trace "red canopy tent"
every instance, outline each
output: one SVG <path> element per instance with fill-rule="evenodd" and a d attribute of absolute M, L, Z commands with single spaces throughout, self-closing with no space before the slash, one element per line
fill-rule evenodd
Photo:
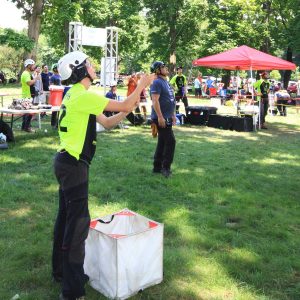
<path fill-rule="evenodd" d="M 218 54 L 217 54 L 198 59 L 193 61 L 193 66 L 205 66 L 211 68 L 216 68 L 230 70 L 292 70 L 296 69 L 296 65 L 292 63 L 287 61 L 254 49 L 244 45 Z"/>
<path fill-rule="evenodd" d="M 193 66 L 204 66 L 210 68 L 214 68 L 230 70 L 251 70 L 251 79 L 252 77 L 252 70 L 292 70 L 296 69 L 296 65 L 292 63 L 257 50 L 244 45 L 218 54 L 217 54 L 198 59 L 193 61 Z M 259 117 L 259 128 L 261 126 Z M 261 104 L 259 101 L 259 107 Z M 253 93 L 252 98 L 253 100 Z"/>

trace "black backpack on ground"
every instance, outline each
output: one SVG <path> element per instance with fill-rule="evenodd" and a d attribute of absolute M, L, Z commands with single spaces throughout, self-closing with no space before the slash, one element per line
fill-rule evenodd
<path fill-rule="evenodd" d="M 0 132 L 4 134 L 4 136 L 5 134 L 8 142 L 13 142 L 15 141 L 12 129 L 10 127 L 7 123 L 2 120 L 0 120 Z"/>

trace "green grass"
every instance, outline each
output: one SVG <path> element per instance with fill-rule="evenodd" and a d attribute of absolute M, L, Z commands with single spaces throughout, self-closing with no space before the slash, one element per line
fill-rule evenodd
<path fill-rule="evenodd" d="M 172 177 L 168 179 L 151 174 L 152 158 L 157 140 L 151 137 L 149 126 L 131 127 L 127 130 L 116 130 L 98 134 L 98 146 L 90 171 L 90 181 L 89 204 L 92 217 L 102 216 L 126 207 L 165 224 L 164 243 L 164 279 L 161 284 L 149 288 L 131 299 L 144 299 L 255 300 L 295 300 L 300 298 L 300 230 L 299 205 L 300 159 L 299 151 L 300 141 L 300 118 L 291 107 L 288 111 L 288 117 L 267 116 L 269 130 L 250 133 L 242 133 L 188 125 L 174 128 L 177 141 Z M 9 299 L 18 293 L 22 300 L 57 299 L 60 287 L 51 280 L 51 254 L 53 225 L 57 209 L 57 184 L 53 174 L 52 163 L 58 144 L 57 132 L 50 130 L 49 117 L 43 122 L 43 129 L 48 128 L 48 133 L 41 131 L 31 135 L 15 130 L 16 144 L 10 144 L 10 150 L 0 151 L 0 214 L 1 226 L 0 263 L 1 267 L 0 288 L 0 299 Z M 106 299 L 89 286 L 87 286 L 87 300 Z"/>

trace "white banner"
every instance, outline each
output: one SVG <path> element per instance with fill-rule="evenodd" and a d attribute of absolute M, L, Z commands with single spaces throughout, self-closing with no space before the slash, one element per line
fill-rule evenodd
<path fill-rule="evenodd" d="M 100 28 L 94 28 L 83 26 L 82 27 L 82 45 L 97 46 L 103 47 L 106 45 L 107 39 L 107 33 L 106 29 Z"/>
<path fill-rule="evenodd" d="M 115 69 L 116 59 L 114 58 L 106 58 L 106 67 L 105 64 L 105 59 L 103 56 L 101 59 L 101 85 L 103 85 L 110 86 L 115 80 Z M 106 77 L 104 80 L 104 76 L 106 75 Z"/>

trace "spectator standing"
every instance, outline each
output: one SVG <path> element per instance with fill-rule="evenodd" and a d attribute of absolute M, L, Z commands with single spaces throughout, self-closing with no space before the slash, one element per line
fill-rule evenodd
<path fill-rule="evenodd" d="M 160 173 L 167 178 L 171 175 L 171 165 L 173 161 L 176 142 L 174 134 L 171 126 L 176 124 L 175 107 L 175 99 L 172 87 L 167 80 L 168 70 L 164 63 L 160 61 L 155 61 L 151 67 L 151 73 L 156 73 L 157 78 L 150 87 L 150 93 L 153 105 L 152 106 L 151 118 L 155 128 L 157 128 L 158 140 L 154 156 L 153 169 L 153 173 Z"/>
<path fill-rule="evenodd" d="M 178 66 L 180 67 L 177 67 L 177 74 L 170 80 L 170 84 L 174 87 L 176 92 L 175 94 L 176 102 L 179 103 L 181 99 L 184 104 L 185 108 L 186 111 L 187 109 L 188 104 L 187 93 L 187 81 L 186 76 L 182 74 L 183 69 L 182 66 Z M 176 114 L 179 114 L 179 106 L 180 105 L 176 104 Z"/>
<path fill-rule="evenodd" d="M 58 67 L 56 63 L 52 66 L 53 75 L 50 78 L 50 85 L 61 86 L 61 77 L 58 71 Z M 51 124 L 52 128 L 57 128 L 57 118 L 58 112 L 52 112 L 51 117 Z"/>
<path fill-rule="evenodd" d="M 35 61 L 31 59 L 26 59 L 24 63 L 24 65 L 25 69 L 21 75 L 22 94 L 22 98 L 33 98 L 35 94 L 34 89 L 34 85 L 37 80 L 35 77 L 33 80 L 32 73 L 35 68 Z M 32 115 L 30 114 L 24 114 L 23 116 L 23 120 L 21 129 L 29 133 L 34 132 L 34 131 L 31 127 L 31 123 Z"/>
<path fill-rule="evenodd" d="M 44 102 L 48 104 L 49 100 L 49 93 L 50 77 L 54 74 L 50 72 L 49 73 L 48 67 L 47 65 L 43 65 L 42 68 L 41 76 L 43 85 L 43 90 Z"/>
<path fill-rule="evenodd" d="M 136 75 L 134 72 L 130 77 L 127 84 L 127 96 L 128 96 L 133 93 L 133 92 L 136 88 L 137 86 L 137 80 Z"/>
<path fill-rule="evenodd" d="M 214 81 L 210 78 L 212 77 L 208 76 L 206 82 L 206 94 L 209 95 L 210 95 L 210 88 L 214 88 Z"/>
<path fill-rule="evenodd" d="M 257 99 L 260 104 L 260 115 L 261 129 L 267 129 L 266 125 L 265 124 L 265 118 L 267 114 L 268 110 L 268 96 L 270 89 L 270 84 L 269 79 L 268 81 L 269 76 L 267 72 L 263 72 L 261 75 L 261 79 L 255 82 L 253 86 L 256 91 Z"/>
<path fill-rule="evenodd" d="M 147 110 L 146 106 L 147 102 L 147 97 L 146 88 L 144 88 L 141 93 L 140 96 L 140 105 L 142 109 L 145 121 L 146 119 L 147 121 Z M 137 78 L 137 84 L 141 78 L 141 76 L 144 74 L 141 72 L 139 72 L 136 74 Z M 140 113 L 140 110 L 139 111 Z"/>
<path fill-rule="evenodd" d="M 56 62 L 54 65 L 53 63 L 52 69 L 53 73 L 51 77 L 50 78 L 50 85 L 54 85 L 59 86 L 61 85 L 61 77 L 58 71 L 58 67 Z"/>
<path fill-rule="evenodd" d="M 202 95 L 202 88 L 201 90 L 202 84 L 202 74 L 199 72 L 197 77 L 195 78 L 194 85 L 195 93 L 195 97 L 200 98 Z"/>
<path fill-rule="evenodd" d="M 33 100 L 33 104 L 37 105 L 41 103 L 42 103 L 43 97 L 43 85 L 41 75 L 41 68 L 38 66 L 36 66 L 35 73 L 34 71 L 33 78 L 37 80 L 36 81 L 34 85 L 35 91 L 35 96 Z"/>

